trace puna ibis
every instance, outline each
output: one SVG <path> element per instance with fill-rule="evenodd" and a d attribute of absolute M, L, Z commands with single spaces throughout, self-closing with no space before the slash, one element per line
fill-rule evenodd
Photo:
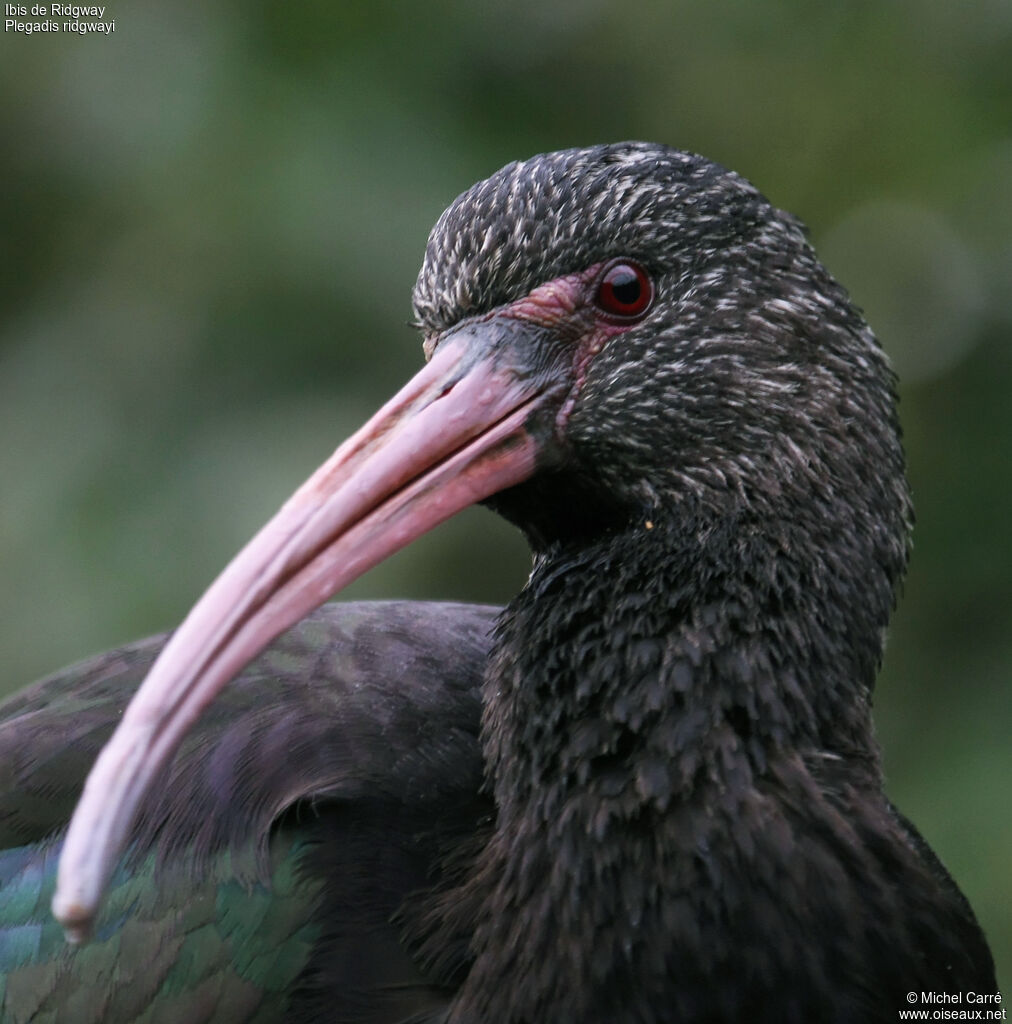
<path fill-rule="evenodd" d="M 632 143 L 562 151 L 511 164 L 456 198 L 432 230 L 412 299 L 427 365 L 288 500 L 203 596 L 174 635 L 123 648 L 43 681 L 7 702 L 0 731 L 3 1021 L 251 1021 L 527 1024 L 895 1021 L 909 991 L 996 992 L 992 959 L 968 902 L 914 827 L 886 798 L 869 709 L 886 626 L 907 561 L 911 514 L 889 365 L 868 326 L 811 250 L 801 226 L 739 176 L 703 158 L 657 145 Z M 343 584 L 473 502 L 487 504 L 524 531 L 534 556 L 530 580 L 506 609 L 418 603 L 323 605 Z"/>

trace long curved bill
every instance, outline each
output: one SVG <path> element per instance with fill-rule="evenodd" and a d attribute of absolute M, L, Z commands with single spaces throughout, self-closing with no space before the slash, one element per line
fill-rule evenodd
<path fill-rule="evenodd" d="M 528 478 L 534 471 L 539 445 L 525 426 L 553 383 L 524 341 L 525 328 L 486 324 L 446 337 L 429 363 L 363 427 L 346 442 L 294 494 L 209 588 L 165 647 L 91 771 L 66 835 L 52 908 L 71 942 L 84 940 L 99 909 L 107 881 L 124 848 L 141 802 L 189 729 L 214 696 L 274 638 L 364 572 L 466 506 Z"/>

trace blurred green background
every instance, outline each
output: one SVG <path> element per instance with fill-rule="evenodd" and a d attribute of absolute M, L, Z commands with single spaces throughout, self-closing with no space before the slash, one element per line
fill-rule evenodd
<path fill-rule="evenodd" d="M 418 339 L 408 327 L 409 295 L 429 226 L 454 195 L 509 160 L 551 148 L 628 138 L 650 138 L 701 152 L 739 170 L 810 225 L 818 250 L 867 312 L 902 376 L 902 411 L 918 515 L 914 559 L 878 691 L 878 720 L 892 795 L 922 829 L 968 894 L 992 941 L 1007 992 L 1012 976 L 1012 826 L 1009 677 L 1012 672 L 1012 402 L 1012 4 L 1007 0 L 815 3 L 715 2 L 616 5 L 597 0 L 399 3 L 108 0 L 114 35 L 4 35 L 0 41 L 0 498 L 0 693 L 89 653 L 175 624 L 206 583 L 298 482 L 421 362 Z M 523 543 L 488 513 L 471 510 L 354 586 L 354 595 L 505 600 L 528 569 Z"/>

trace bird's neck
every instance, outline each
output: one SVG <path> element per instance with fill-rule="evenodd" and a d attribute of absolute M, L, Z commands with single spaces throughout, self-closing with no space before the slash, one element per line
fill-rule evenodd
<path fill-rule="evenodd" d="M 661 809 L 677 801 L 703 777 L 717 778 L 729 762 L 757 771 L 778 747 L 871 757 L 870 694 L 881 651 L 881 629 L 889 610 L 867 608 L 858 565 L 849 573 L 830 569 L 813 543 L 800 543 L 794 527 L 738 515 L 697 524 L 690 518 L 644 520 L 575 550 L 556 549 L 539 558 L 528 584 L 500 621 L 485 688 L 483 746 L 500 813 L 531 814 L 533 802 L 549 820 L 560 810 L 553 802 L 589 792 L 606 807 L 621 790 L 620 801 Z"/>
<path fill-rule="evenodd" d="M 614 988 L 616 965 L 629 965 L 628 985 L 645 985 L 644 972 L 663 979 L 672 942 L 690 942 L 711 883 L 726 885 L 742 852 L 732 839 L 773 795 L 793 789 L 786 801 L 808 802 L 809 761 L 845 758 L 877 779 L 877 757 L 869 726 L 869 693 L 880 641 L 856 610 L 847 611 L 839 581 L 827 580 L 790 530 L 740 517 L 701 525 L 681 517 L 675 522 L 645 520 L 576 550 L 552 550 L 538 560 L 530 581 L 499 623 L 485 687 L 483 746 L 498 819 L 483 869 L 491 894 L 483 918 L 497 934 L 477 932 L 476 944 L 500 950 L 489 962 L 513 964 L 519 976 L 535 978 L 540 957 L 559 963 L 558 949 L 573 951 L 566 991 Z M 579 939 L 595 932 L 607 949 Z M 609 968 L 601 975 L 592 961 L 596 955 Z M 680 913 L 686 934 L 671 924 Z M 547 993 L 559 979 L 544 979 Z"/>

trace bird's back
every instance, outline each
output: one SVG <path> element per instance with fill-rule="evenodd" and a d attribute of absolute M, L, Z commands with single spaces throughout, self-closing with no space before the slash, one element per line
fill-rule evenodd
<path fill-rule="evenodd" d="M 459 605 L 377 603 L 326 606 L 286 634 L 242 674 L 203 719 L 170 769 L 157 799 L 137 827 L 130 857 L 119 867 L 92 940 L 82 947 L 69 946 L 49 910 L 63 830 L 90 765 L 163 643 L 162 637 L 130 645 L 54 675 L 8 700 L 0 711 L 0 1015 L 4 1021 L 225 1021 L 422 1019 L 446 1005 L 447 992 L 422 974 L 402 944 L 395 913 L 408 894 L 435 881 L 440 857 L 458 833 L 470 834 L 487 808 L 480 802 L 479 686 L 494 609 Z"/>

